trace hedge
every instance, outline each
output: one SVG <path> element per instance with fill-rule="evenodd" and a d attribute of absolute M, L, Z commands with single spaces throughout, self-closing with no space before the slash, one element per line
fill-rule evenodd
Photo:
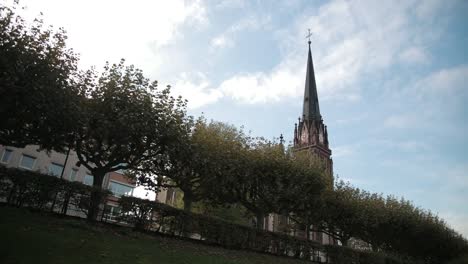
<path fill-rule="evenodd" d="M 46 175 L 36 172 L 0 166 L 0 198 L 4 198 L 5 203 L 19 207 L 27 207 L 42 210 L 58 211 L 63 214 L 66 214 L 70 206 L 86 214 L 88 210 L 90 202 L 90 194 L 94 191 L 100 191 L 104 200 L 111 193 L 106 190 L 97 189 L 79 182 L 73 182 L 61 179 L 50 175 Z"/>
<path fill-rule="evenodd" d="M 311 260 L 321 262 L 341 264 L 393 264 L 414 263 L 409 260 L 405 260 L 379 252 L 360 251 L 346 247 L 331 245 L 324 245 L 296 237 L 267 231 L 262 231 L 249 227 L 227 222 L 223 220 L 188 212 L 154 201 L 132 197 L 124 197 L 120 198 L 121 213 L 120 220 L 133 224 L 135 228 L 142 231 L 157 232 L 201 240 L 228 248 L 253 250 L 259 252 Z M 321 260 L 320 255 L 324 256 Z"/>
<path fill-rule="evenodd" d="M 327 245 L 322 245 L 316 242 L 278 233 L 259 230 L 246 226 L 235 224 L 219 219 L 188 212 L 154 201 L 124 196 L 119 201 L 121 209 L 121 214 L 117 219 L 126 225 L 131 225 L 140 231 L 161 233 L 181 237 L 201 240 L 207 243 L 214 244 L 232 249 L 243 249 L 282 256 L 286 256 L 310 260 L 323 263 L 348 264 L 405 264 L 416 263 L 396 257 L 374 252 L 356 250 L 346 247 Z M 28 171 L 0 166 L 0 199 L 9 204 L 20 207 L 27 207 L 66 214 L 71 206 L 86 213 L 89 206 L 89 199 L 92 191 L 101 191 L 105 200 L 110 193 L 106 190 L 98 190 L 78 182 L 72 182 L 36 172 Z"/>
<path fill-rule="evenodd" d="M 231 223 L 218 219 L 198 214 L 186 212 L 158 202 L 132 197 L 121 197 L 120 202 L 122 215 L 120 219 L 125 222 L 134 224 L 135 228 L 142 230 L 160 232 L 177 236 L 196 238 L 206 242 L 223 246 L 227 248 L 238 249 L 247 249 L 279 255 L 292 256 L 303 258 L 308 258 L 316 252 L 323 249 L 321 245 L 315 242 L 296 238 L 282 234 L 265 231 L 260 231 L 249 227 Z"/>
<path fill-rule="evenodd" d="M 325 251 L 329 257 L 330 263 L 339 264 L 420 264 L 425 262 L 419 261 L 406 257 L 398 256 L 390 254 L 383 252 L 376 252 L 360 250 L 353 249 L 348 247 L 344 247 L 335 245 L 325 245 Z"/>

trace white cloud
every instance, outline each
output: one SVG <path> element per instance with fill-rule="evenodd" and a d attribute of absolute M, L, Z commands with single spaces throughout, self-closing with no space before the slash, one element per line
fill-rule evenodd
<path fill-rule="evenodd" d="M 272 33 L 280 42 L 282 59 L 272 69 L 259 72 L 245 72 L 241 70 L 217 84 L 209 83 L 209 89 L 205 82 L 190 83 L 190 79 L 179 80 L 178 86 L 191 88 L 186 90 L 204 92 L 209 91 L 209 100 L 200 100 L 192 105 L 198 105 L 202 102 L 213 102 L 225 95 L 244 103 L 257 103 L 278 102 L 285 98 L 303 96 L 306 59 L 306 43 L 298 40 L 304 39 L 306 25 L 312 28 L 314 34 L 312 48 L 320 100 L 326 99 L 356 101 L 361 100 L 361 87 L 358 83 L 364 78 L 381 72 L 396 62 L 413 63 L 423 61 L 429 56 L 419 42 L 425 39 L 426 30 L 421 30 L 426 20 L 433 20 L 434 8 L 440 8 L 439 4 L 429 1 L 421 3 L 406 1 L 396 4 L 392 2 L 377 2 L 369 0 L 356 2 L 336 0 L 321 6 L 316 14 L 311 15 L 310 10 L 305 10 L 292 25 L 288 24 Z M 21 2 L 30 7 L 30 11 L 36 15 L 40 10 L 45 12 L 46 22 L 65 27 L 69 32 L 69 45 L 82 54 L 81 64 L 84 68 L 93 65 L 101 65 L 106 61 L 116 62 L 122 57 L 141 68 L 152 77 L 159 78 L 174 74 L 174 70 L 181 65 L 189 65 L 187 56 L 175 48 L 168 50 L 163 49 L 186 37 L 180 29 L 196 30 L 210 25 L 206 14 L 213 14 L 202 1 L 189 1 L 177 0 L 165 2 L 153 1 L 142 1 L 135 4 L 125 1 L 86 1 L 66 3 L 62 1 L 47 0 L 39 2 L 30 0 Z M 235 46 L 237 36 L 246 31 L 272 31 L 272 16 L 267 11 L 247 15 L 218 35 L 211 39 L 208 52 Z M 246 1 L 225 1 L 215 8 L 238 8 L 245 5 Z M 416 14 L 421 26 L 415 27 L 409 19 Z M 437 80 L 445 78 L 442 72 Z M 162 72 L 163 76 L 155 74 Z M 214 89 L 220 89 L 215 94 Z"/>
<path fill-rule="evenodd" d="M 224 1 L 220 1 L 216 6 L 216 8 L 223 9 L 227 8 L 230 9 L 239 8 L 243 8 L 247 5 L 246 0 L 222 0 Z"/>
<path fill-rule="evenodd" d="M 210 83 L 205 75 L 201 73 L 191 74 L 183 73 L 171 89 L 172 94 L 176 96 L 181 96 L 185 99 L 189 99 L 188 106 L 189 108 L 194 109 L 207 104 L 214 103 L 222 97 L 222 92 L 216 89 L 210 87 Z"/>
<path fill-rule="evenodd" d="M 402 51 L 399 56 L 403 63 L 409 63 L 422 64 L 430 62 L 429 61 L 429 56 L 427 53 L 423 48 L 419 47 L 411 47 Z"/>
<path fill-rule="evenodd" d="M 416 6 L 415 11 L 416 15 L 421 19 L 431 19 L 436 11 L 439 10 L 443 9 L 443 7 L 449 5 L 453 5 L 453 2 L 449 1 L 433 0 L 427 0 L 423 2 L 421 2 Z"/>
<path fill-rule="evenodd" d="M 217 49 L 218 48 L 234 47 L 234 42 L 230 39 L 227 38 L 226 35 L 222 34 L 212 39 L 210 44 L 211 44 L 212 47 Z"/>
<path fill-rule="evenodd" d="M 354 153 L 353 146 L 349 145 L 345 145 L 341 146 L 333 147 L 333 155 L 332 153 L 333 158 L 343 157 L 352 155 Z"/>
<path fill-rule="evenodd" d="M 263 15 L 257 16 L 252 15 L 248 17 L 240 20 L 236 23 L 228 30 L 233 33 L 245 30 L 254 31 L 267 27 L 271 22 L 271 16 L 267 15 Z"/>
<path fill-rule="evenodd" d="M 410 114 L 402 114 L 398 115 L 392 115 L 386 118 L 383 125 L 389 128 L 404 128 L 413 127 L 418 124 L 419 119 L 418 117 Z"/>
<path fill-rule="evenodd" d="M 182 0 L 166 1 L 140 1 L 136 4 L 132 2 L 108 0 L 96 1 L 89 0 L 77 1 L 61 1 L 47 0 L 45 1 L 21 1 L 21 5 L 27 5 L 29 17 L 35 17 L 41 10 L 44 14 L 46 23 L 63 27 L 67 30 L 69 38 L 68 45 L 81 54 L 80 66 L 87 67 L 94 65 L 101 65 L 106 61 L 117 62 L 122 57 L 141 68 L 157 68 L 163 64 L 161 58 L 154 56 L 160 48 L 171 43 L 177 38 L 183 38 L 182 33 L 178 30 L 181 25 L 188 22 L 195 27 L 207 24 L 206 10 L 201 1 L 186 2 Z"/>
<path fill-rule="evenodd" d="M 259 30 L 266 27 L 271 21 L 271 17 L 267 15 L 255 16 L 251 15 L 238 21 L 226 30 L 226 31 L 215 37 L 211 40 L 210 44 L 213 49 L 222 48 L 230 48 L 234 46 L 235 42 L 235 34 L 241 31 L 254 31 Z"/>
<path fill-rule="evenodd" d="M 399 141 L 394 144 L 400 149 L 400 150 L 412 152 L 417 152 L 422 153 L 420 152 L 428 151 L 430 148 L 431 147 L 427 144 L 423 142 L 419 141 L 413 141 L 409 140 L 411 141 Z"/>
<path fill-rule="evenodd" d="M 353 116 L 342 119 L 339 119 L 334 122 L 332 120 L 332 123 L 334 123 L 337 125 L 341 125 L 339 126 L 354 124 L 360 122 L 361 122 L 367 118 L 369 114 L 367 113 L 362 113 L 364 114 L 357 115 L 353 115 Z"/>
<path fill-rule="evenodd" d="M 263 73 L 245 74 L 241 74 L 237 76 L 234 76 L 222 83 L 219 88 L 225 95 L 229 96 L 238 101 L 250 104 L 261 103 L 268 103 L 280 101 L 284 97 L 291 97 L 296 96 L 298 91 L 295 88 L 299 87 L 301 81 L 297 76 L 297 72 L 293 72 L 288 67 L 280 66 L 277 70 L 267 75 Z"/>
<path fill-rule="evenodd" d="M 435 93 L 440 94 L 441 92 L 450 94 L 455 91 L 463 89 L 467 90 L 468 74 L 468 65 L 462 65 L 456 67 L 439 70 L 434 72 L 417 82 L 415 86 L 417 90 L 417 92 L 422 94 Z"/>
<path fill-rule="evenodd" d="M 348 95 L 354 97 L 358 96 L 356 89 L 351 85 L 354 83 L 360 78 L 359 73 L 361 71 L 364 64 L 365 48 L 365 44 L 363 40 L 358 38 L 352 38 L 344 41 L 335 47 L 334 51 L 321 59 L 318 63 L 320 67 L 316 67 L 318 87 L 322 87 L 321 92 L 325 97 L 334 97 Z"/>
<path fill-rule="evenodd" d="M 249 103 L 255 103 L 277 101 L 284 97 L 297 97 L 302 95 L 304 76 L 303 71 L 306 64 L 306 55 L 305 44 L 298 41 L 305 36 L 304 25 L 311 27 L 314 34 L 312 47 L 314 55 L 314 63 L 319 94 L 322 99 L 342 99 L 352 101 L 361 100 L 361 89 L 359 83 L 362 79 L 375 74 L 379 74 L 396 63 L 423 63 L 428 61 L 429 54 L 416 43 L 432 36 L 420 29 L 433 19 L 420 16 L 418 26 L 413 25 L 412 20 L 415 14 L 415 8 L 424 9 L 424 13 L 433 12 L 437 5 L 405 1 L 400 3 L 367 1 L 352 2 L 337 0 L 326 4 L 321 7 L 316 15 L 310 16 L 307 11 L 297 21 L 295 25 L 277 31 L 278 38 L 284 41 L 280 44 L 284 49 L 283 60 L 270 71 L 251 73 L 238 73 L 222 83 L 221 87 L 226 94 L 239 101 Z M 281 82 L 277 83 L 277 79 L 286 80 L 290 83 Z"/>

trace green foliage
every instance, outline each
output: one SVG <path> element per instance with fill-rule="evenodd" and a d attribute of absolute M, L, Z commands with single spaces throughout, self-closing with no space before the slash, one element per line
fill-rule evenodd
<path fill-rule="evenodd" d="M 328 230 L 325 230 L 344 244 L 352 237 L 368 242 L 374 251 L 384 251 L 415 259 L 419 259 L 427 263 L 443 263 L 456 258 L 468 252 L 468 241 L 448 227 L 441 219 L 429 212 L 413 206 L 410 202 L 403 199 L 397 199 L 391 196 L 385 198 L 380 195 L 367 192 L 353 187 L 346 183 L 340 181 L 335 184 L 335 189 L 325 195 L 324 221 Z"/>
<path fill-rule="evenodd" d="M 219 205 L 208 203 L 202 201 L 194 204 L 193 208 L 193 212 L 211 217 L 217 218 L 229 222 L 242 225 L 249 226 L 252 224 L 252 219 L 254 216 L 247 210 L 242 205 L 238 204 Z"/>
<path fill-rule="evenodd" d="M 39 145 L 43 148 L 61 150 L 66 146 L 70 135 L 76 127 L 79 113 L 78 106 L 81 99 L 74 84 L 73 77 L 76 72 L 76 64 L 78 57 L 71 49 L 67 49 L 66 44 L 67 37 L 64 30 L 60 28 L 56 31 L 44 25 L 41 18 L 35 19 L 33 23 L 29 25 L 17 14 L 17 10 L 21 8 L 17 2 L 11 8 L 0 4 L 0 111 L 3 115 L 0 125 L 0 144 L 19 147 L 31 144 Z"/>
<path fill-rule="evenodd" d="M 101 75 L 91 70 L 82 75 L 80 81 L 80 91 L 87 96 L 81 105 L 80 110 L 83 114 L 80 126 L 74 133 L 74 143 L 73 147 L 81 164 L 85 166 L 93 175 L 93 186 L 101 188 L 105 173 L 121 169 L 140 170 L 143 162 L 147 160 L 164 161 L 168 147 L 173 141 L 177 141 L 181 122 L 185 115 L 186 102 L 179 98 L 175 99 L 169 95 L 170 91 L 169 87 L 161 90 L 157 90 L 157 82 L 151 82 L 143 75 L 142 71 L 131 66 L 125 66 L 123 59 L 119 64 L 106 65 Z M 92 194 L 89 220 L 96 220 L 100 197 L 98 192 Z"/>
<path fill-rule="evenodd" d="M 326 227 L 333 235 L 335 237 L 340 240 L 343 245 L 347 245 L 347 243 L 350 238 L 362 233 L 363 224 L 367 216 L 364 211 L 360 209 L 361 201 L 361 191 L 342 181 L 338 181 L 335 185 L 335 189 L 329 191 L 325 194 L 323 216 L 326 223 Z"/>
<path fill-rule="evenodd" d="M 173 130 L 178 130 L 180 118 L 185 115 L 185 102 L 180 99 L 175 99 L 169 95 L 169 88 L 157 90 L 157 82 L 151 82 L 143 76 L 142 71 L 131 66 L 125 66 L 123 60 L 118 64 L 106 65 L 102 74 L 98 76 L 94 71 L 89 71 L 82 78 L 80 82 L 82 91 L 88 96 L 81 109 L 84 114 L 82 125 L 76 134 L 75 148 L 81 163 L 91 171 L 103 171 L 107 172 L 122 169 L 138 168 L 142 161 L 163 155 L 168 141 L 177 140 L 172 137 Z"/>
<path fill-rule="evenodd" d="M 201 142 L 205 149 L 204 157 L 209 157 L 209 161 L 214 165 L 203 167 L 208 169 L 200 185 L 205 187 L 204 197 L 212 202 L 220 204 L 240 204 L 257 217 L 257 228 L 262 229 L 264 217 L 270 213 L 278 213 L 285 214 L 296 211 L 300 208 L 304 211 L 304 206 L 316 200 L 325 187 L 323 179 L 318 171 L 311 170 L 309 166 L 285 154 L 282 145 L 259 138 L 253 139 L 231 126 L 221 123 L 213 122 L 207 125 L 206 135 Z M 308 198 L 302 200 L 304 196 Z"/>
<path fill-rule="evenodd" d="M 303 155 L 303 153 L 297 153 L 291 157 L 289 172 L 286 177 L 282 177 L 283 182 L 282 186 L 287 186 L 282 190 L 280 204 L 281 212 L 289 213 L 290 219 L 295 222 L 295 226 L 301 229 L 306 229 L 310 226 L 320 227 L 323 225 L 324 205 L 324 195 L 329 189 L 331 182 L 331 176 L 326 173 L 324 169 L 317 165 L 315 157 L 311 155 Z M 308 232 L 306 232 L 308 237 Z"/>

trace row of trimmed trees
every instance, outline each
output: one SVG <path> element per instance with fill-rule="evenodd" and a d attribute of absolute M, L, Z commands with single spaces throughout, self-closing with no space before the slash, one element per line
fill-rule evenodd
<path fill-rule="evenodd" d="M 170 146 L 166 162 L 161 163 L 160 160 L 147 160 L 138 170 L 131 170 L 141 184 L 152 190 L 157 191 L 162 187 L 179 188 L 183 193 L 184 210 L 190 211 L 193 203 L 201 201 L 215 205 L 241 205 L 253 214 L 257 220 L 257 227 L 262 230 L 263 218 L 271 213 L 287 214 L 297 208 L 304 208 L 308 206 L 315 196 L 319 196 L 327 186 L 331 186 L 331 178 L 327 178 L 320 170 L 311 166 L 306 159 L 299 159 L 286 153 L 282 145 L 259 138 L 253 138 L 234 127 L 220 122 L 208 122 L 202 118 L 195 121 L 190 120 L 184 123 L 185 131 L 180 141 Z"/>
<path fill-rule="evenodd" d="M 348 183 L 338 180 L 333 191 L 325 193 L 320 215 L 323 219 L 319 223 L 325 231 L 336 237 L 345 244 L 352 238 L 357 238 L 368 243 L 372 250 L 377 251 L 393 252 L 397 254 L 404 255 L 423 260 L 426 263 L 445 263 L 455 258 L 462 256 L 467 260 L 468 252 L 468 245 L 466 239 L 448 226 L 443 220 L 429 211 L 416 207 L 409 201 L 391 196 L 384 197 L 383 195 L 372 193 L 353 187 Z"/>
<path fill-rule="evenodd" d="M 235 205 L 243 207 L 257 218 L 257 228 L 263 228 L 263 218 L 271 213 L 286 215 L 308 230 L 312 226 L 318 230 L 326 232 L 346 245 L 350 238 L 358 238 L 370 244 L 374 250 L 384 250 L 423 259 L 430 263 L 439 263 L 467 252 L 467 242 L 440 219 L 429 212 L 416 208 L 407 201 L 368 193 L 341 182 L 334 184 L 332 177 L 324 172 L 320 162 L 307 153 L 294 153 L 280 144 L 259 138 L 253 138 L 233 126 L 200 118 L 196 120 L 186 114 L 186 101 L 170 96 L 170 87 L 162 89 L 145 77 L 141 70 L 126 65 L 123 60 L 117 64 L 107 64 L 100 74 L 94 70 L 78 71 L 76 64 L 79 57 L 65 46 L 66 34 L 62 29 L 56 31 L 44 26 L 40 19 L 29 25 L 15 13 L 17 7 L 0 6 L 0 111 L 4 117 L 0 123 L 0 144 L 19 147 L 34 143 L 47 150 L 65 151 L 71 149 L 77 153 L 80 165 L 84 166 L 94 175 L 93 186 L 101 188 L 105 173 L 122 169 L 138 179 L 139 184 L 156 191 L 164 187 L 179 188 L 183 193 L 184 210 L 190 211 L 194 203 L 200 201 L 214 205 Z M 92 221 L 97 219 L 102 192 L 92 192 L 88 219 Z"/>
<path fill-rule="evenodd" d="M 177 187 L 184 193 L 183 202 L 185 210 L 190 211 L 193 203 L 201 201 L 205 203 L 224 206 L 240 205 L 256 217 L 257 228 L 263 229 L 263 218 L 272 213 L 288 216 L 298 226 L 306 231 L 325 232 L 346 246 L 352 238 L 366 242 L 372 250 L 389 252 L 422 260 L 426 263 L 442 263 L 468 253 L 468 245 L 466 239 L 452 229 L 441 219 L 430 212 L 416 207 L 406 200 L 365 191 L 354 187 L 342 181 L 338 181 L 334 184 L 332 179 L 314 156 L 308 153 L 295 153 L 290 149 L 285 150 L 282 145 L 256 138 L 252 138 L 232 126 L 217 122 L 210 122 L 200 119 L 189 124 L 182 143 L 170 149 L 176 153 L 170 154 L 168 163 L 144 165 L 142 170 L 135 173 L 141 184 L 156 191 L 162 187 Z"/>

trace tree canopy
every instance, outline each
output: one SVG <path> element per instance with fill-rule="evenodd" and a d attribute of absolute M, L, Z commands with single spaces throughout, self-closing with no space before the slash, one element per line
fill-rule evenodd
<path fill-rule="evenodd" d="M 166 155 L 167 147 L 175 140 L 185 114 L 186 102 L 179 98 L 170 97 L 170 88 L 158 89 L 157 82 L 151 82 L 143 75 L 142 71 L 132 66 L 125 66 L 123 59 L 120 63 L 105 66 L 103 72 L 99 75 L 91 70 L 80 77 L 80 90 L 86 97 L 80 108 L 82 115 L 79 128 L 74 132 L 73 148 L 76 152 L 80 163 L 88 169 L 94 177 L 93 183 L 94 187 L 101 187 L 105 174 L 116 170 L 139 169 L 141 164 L 146 160 L 163 160 Z M 95 212 L 90 214 L 90 218 L 96 218 Z"/>
<path fill-rule="evenodd" d="M 0 4 L 0 113 L 2 113 L 2 122 L 0 122 L 0 144 L 18 147 L 23 147 L 29 144 L 35 144 L 47 149 L 53 149 L 62 150 L 76 125 L 80 98 L 73 77 L 76 72 L 76 64 L 79 57 L 71 50 L 66 47 L 66 33 L 64 29 L 53 30 L 53 28 L 45 26 L 41 18 L 35 19 L 32 24 L 28 24 L 18 13 L 19 6 L 16 2 L 11 8 Z"/>

